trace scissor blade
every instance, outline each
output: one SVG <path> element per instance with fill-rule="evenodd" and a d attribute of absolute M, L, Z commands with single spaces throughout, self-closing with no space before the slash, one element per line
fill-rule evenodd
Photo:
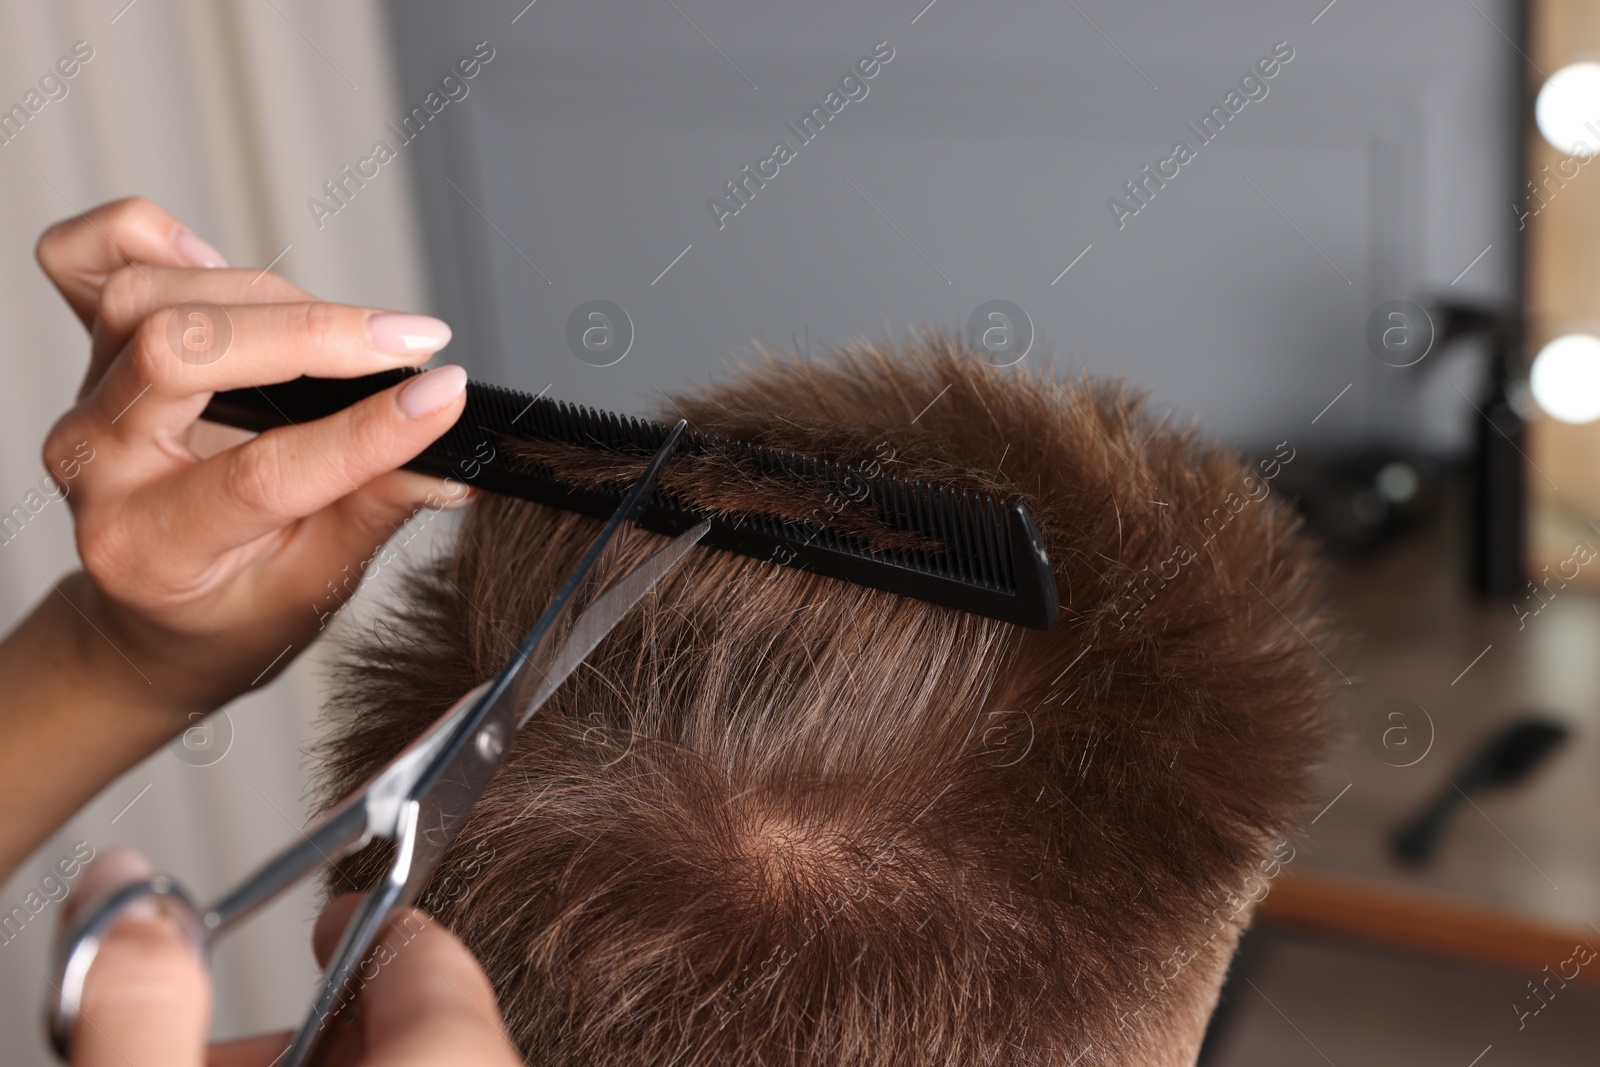
<path fill-rule="evenodd" d="M 517 723 L 519 729 L 541 706 L 656 583 L 670 572 L 688 551 L 703 538 L 712 525 L 708 519 L 680 535 L 610 587 L 590 604 L 574 624 L 567 638 L 534 694 L 525 706 Z"/>
<path fill-rule="evenodd" d="M 661 470 L 687 427 L 687 420 L 680 420 L 669 433 L 642 473 L 635 481 L 585 553 L 563 581 L 552 600 L 509 662 L 480 699 L 480 711 L 496 715 L 509 724 L 515 706 L 514 701 L 526 671 L 542 672 L 541 663 L 555 657 L 549 655 L 550 644 L 556 637 L 562 621 L 572 616 L 580 588 L 597 566 L 600 556 L 622 525 L 635 520 L 658 481 Z M 475 730 L 482 715 L 475 713 L 466 728 Z"/>
<path fill-rule="evenodd" d="M 436 727 L 438 733 L 417 746 L 415 765 L 394 766 L 366 789 L 363 808 L 387 828 L 383 835 L 396 841 L 396 854 L 383 881 L 373 889 L 362 909 L 365 921 L 348 928 L 326 973 L 315 1011 L 298 1034 L 286 1065 L 300 1067 L 311 1056 L 324 1032 L 325 1013 L 342 1001 L 357 965 L 366 958 L 390 907 L 415 901 L 438 861 L 467 820 L 478 797 L 498 769 L 509 745 L 506 731 L 518 709 L 517 691 L 526 673 L 548 658 L 565 662 L 569 642 L 552 646 L 562 625 L 574 613 L 580 591 L 597 566 L 603 551 L 622 525 L 637 517 L 687 424 L 681 421 L 669 434 L 593 542 L 562 583 L 548 607 L 499 675 L 458 702 L 458 708 Z M 705 533 L 706 525 L 674 541 L 663 553 L 686 541 L 671 562 Z M 619 610 L 618 619 L 653 583 L 653 578 Z M 589 606 L 612 604 L 609 590 Z M 372 786 L 383 785 L 383 796 L 375 796 Z M 566 630 L 570 637 L 581 618 Z M 642 566 L 655 564 L 660 553 Z"/>

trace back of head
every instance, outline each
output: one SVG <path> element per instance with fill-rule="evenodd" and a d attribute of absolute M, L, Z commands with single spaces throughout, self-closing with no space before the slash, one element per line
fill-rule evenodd
<path fill-rule="evenodd" d="M 1286 453 L 1256 469 L 1149 419 L 1123 389 L 997 370 L 935 336 L 901 346 L 856 344 L 813 363 L 774 361 L 674 405 L 699 429 L 1023 500 L 1043 533 L 1060 589 L 1062 620 L 1042 633 L 702 548 L 624 620 L 526 728 L 420 903 L 465 939 L 495 984 L 513 1038 L 534 1063 L 652 1067 L 740 1064 L 879 1065 L 1184 1062 L 1209 1013 L 1250 889 L 1301 810 L 1306 773 L 1318 752 L 1326 681 L 1313 643 L 1325 635 L 1307 550 L 1269 482 Z M 340 676 L 338 728 L 326 747 L 330 797 L 370 774 L 463 692 L 497 671 L 598 527 L 594 520 L 488 495 L 473 505 L 453 554 L 419 577 L 416 596 L 350 654 Z M 674 486 L 710 507 L 738 507 L 771 488 L 691 469 Z M 663 541 L 635 529 L 604 566 L 615 577 Z M 334 889 L 366 884 L 375 856 L 347 863 Z"/>

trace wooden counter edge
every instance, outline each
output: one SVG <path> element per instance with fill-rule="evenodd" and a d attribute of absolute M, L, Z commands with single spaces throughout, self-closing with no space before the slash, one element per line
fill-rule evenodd
<path fill-rule="evenodd" d="M 1548 966 L 1555 970 L 1572 955 L 1580 943 L 1600 952 L 1600 934 L 1583 926 L 1567 927 L 1525 918 L 1443 893 L 1399 887 L 1369 879 L 1307 871 L 1282 873 L 1258 908 L 1257 918 L 1281 926 L 1341 935 L 1364 941 L 1423 954 L 1503 967 L 1536 975 Z M 1600 959 L 1582 967 L 1573 982 L 1600 987 Z"/>

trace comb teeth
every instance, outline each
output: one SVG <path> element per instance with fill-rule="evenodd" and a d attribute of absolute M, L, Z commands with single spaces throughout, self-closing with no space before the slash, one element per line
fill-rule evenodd
<path fill-rule="evenodd" d="M 884 530 L 915 537 L 917 547 L 873 548 L 863 537 L 824 522 L 801 522 L 750 512 L 714 517 L 703 544 L 1036 629 L 1049 628 L 1059 612 L 1055 584 L 1039 533 L 1023 505 L 951 486 L 931 484 L 884 474 L 871 475 L 846 464 L 690 430 L 678 444 L 676 455 L 711 454 L 726 456 L 765 475 L 849 494 L 857 511 L 873 515 Z M 480 383 L 468 383 L 466 409 L 455 426 L 406 467 L 425 473 L 456 478 L 475 486 L 598 517 L 610 516 L 622 492 L 582 488 L 502 459 L 499 445 L 505 438 L 552 442 L 619 453 L 650 454 L 660 447 L 669 426 Z M 204 418 L 255 431 L 322 418 L 402 381 L 415 372 L 402 369 L 354 379 L 299 379 L 281 384 L 215 394 Z M 668 536 L 683 532 L 707 516 L 675 492 L 658 488 L 639 518 L 640 526 Z"/>

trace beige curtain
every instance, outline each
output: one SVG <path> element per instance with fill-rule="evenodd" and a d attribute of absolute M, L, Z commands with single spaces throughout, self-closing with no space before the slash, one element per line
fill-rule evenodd
<path fill-rule="evenodd" d="M 64 89 L 50 81 L 44 103 L 0 149 L 0 497 L 6 509 L 37 484 L 39 442 L 72 397 L 88 353 L 82 330 L 33 265 L 32 244 L 47 223 L 108 199 L 140 193 L 165 204 L 238 265 L 267 265 L 327 299 L 424 311 L 425 296 L 405 158 L 389 165 L 319 229 L 305 203 L 345 166 L 366 155 L 397 111 L 386 28 L 375 0 L 323 4 L 310 0 L 147 0 L 41 4 L 18 1 L 4 5 L 0 49 L 0 108 L 21 102 L 63 55 L 93 51 Z M 133 843 L 204 896 L 223 888 L 293 834 L 306 818 L 306 745 L 318 704 L 316 664 L 303 661 L 268 688 L 235 703 L 187 758 L 165 749 L 112 785 L 0 891 L 0 912 L 21 905 L 52 863 L 80 846 Z M 214 960 L 219 989 L 216 1031 L 225 1035 L 294 1024 L 316 978 L 306 938 L 313 905 L 309 889 L 277 905 L 224 946 Z M 50 1063 L 38 1021 L 56 905 L 51 903 L 0 946 L 0 1032 L 9 1036 L 4 1060 L 17 1066 Z M 67 508 L 51 503 L 0 550 L 0 609 L 9 627 L 74 564 Z"/>

